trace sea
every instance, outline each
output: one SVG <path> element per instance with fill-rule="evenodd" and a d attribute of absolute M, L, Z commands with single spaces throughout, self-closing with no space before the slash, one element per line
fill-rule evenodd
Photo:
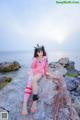
<path fill-rule="evenodd" d="M 0 63 L 7 62 L 17 61 L 21 64 L 22 68 L 29 68 L 30 67 L 32 62 L 33 56 L 34 53 L 31 51 L 6 51 L 4 52 L 0 52 Z M 70 60 L 75 62 L 75 68 L 78 70 L 80 70 L 80 55 L 79 51 L 48 51 L 47 53 L 48 63 L 52 62 L 56 62 L 57 61 L 61 58 L 64 57 L 68 57 L 69 59 Z"/>

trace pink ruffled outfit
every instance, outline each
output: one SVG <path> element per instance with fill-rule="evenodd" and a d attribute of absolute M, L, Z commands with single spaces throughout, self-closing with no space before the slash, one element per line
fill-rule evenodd
<path fill-rule="evenodd" d="M 46 56 L 44 56 L 41 61 L 37 60 L 39 59 L 35 57 L 33 60 L 32 65 L 31 66 L 33 75 L 40 73 L 44 75 L 46 75 L 46 74 L 48 71 L 48 64 Z"/>
<path fill-rule="evenodd" d="M 29 75 L 28 78 L 26 87 L 24 91 L 24 102 L 28 102 L 28 100 L 30 96 L 31 93 L 32 95 L 32 81 L 33 75 L 40 73 L 40 74 L 45 75 L 46 75 L 46 74 L 48 71 L 48 64 L 46 56 L 44 56 L 40 62 L 36 57 L 33 59 L 33 61 L 31 67 L 32 70 Z"/>

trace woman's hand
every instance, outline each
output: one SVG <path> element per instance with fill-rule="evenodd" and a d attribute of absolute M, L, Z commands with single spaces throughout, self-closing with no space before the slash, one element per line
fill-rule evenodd
<path fill-rule="evenodd" d="M 58 82 L 59 79 L 57 79 L 51 75 L 49 74 L 47 74 L 46 77 L 46 79 L 51 80 L 52 80 L 57 84 L 59 84 L 59 80 Z"/>
<path fill-rule="evenodd" d="M 46 78 L 49 79 L 60 79 L 60 76 L 56 76 L 56 74 L 52 74 L 47 72 L 46 74 Z"/>
<path fill-rule="evenodd" d="M 46 79 L 52 79 L 50 73 L 47 72 L 45 75 L 46 77 Z"/>

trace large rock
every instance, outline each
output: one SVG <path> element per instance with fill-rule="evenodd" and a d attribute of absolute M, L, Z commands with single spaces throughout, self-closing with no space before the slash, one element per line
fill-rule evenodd
<path fill-rule="evenodd" d="M 57 62 L 51 62 L 51 63 L 49 63 L 49 66 L 54 72 L 57 68 L 59 71 L 64 71 L 65 74 L 71 77 L 78 77 L 80 74 L 79 74 L 80 72 L 78 70 L 75 69 L 75 62 L 74 61 L 69 61 L 69 58 L 62 58 L 58 60 Z M 66 69 L 66 72 L 65 72 Z M 60 69 L 61 69 L 61 70 Z M 63 69 L 63 70 L 62 70 Z"/>
<path fill-rule="evenodd" d="M 66 68 L 69 70 L 71 70 L 75 69 L 75 65 L 74 67 L 75 63 L 74 61 L 69 61 L 67 65 L 66 64 Z"/>
<path fill-rule="evenodd" d="M 2 92 L 0 92 L 0 105 L 1 109 L 8 111 L 9 115 L 9 120 L 54 120 L 55 111 L 54 107 L 55 105 L 54 103 L 55 97 L 58 93 L 58 91 L 56 91 L 56 89 L 57 85 L 53 82 L 54 81 L 48 80 L 44 77 L 39 81 L 38 85 L 39 83 L 39 90 L 38 92 L 39 98 L 37 106 L 37 112 L 33 114 L 31 113 L 32 97 L 33 96 L 31 96 L 28 106 L 29 115 L 25 116 L 23 116 L 21 115 L 22 105 L 23 101 L 24 89 L 26 86 L 25 82 L 27 81 L 18 79 L 13 81 L 10 85 L 11 86 L 7 86 L 5 89 L 4 88 Z M 70 111 L 73 111 L 74 113 L 74 120 L 75 120 L 79 120 L 79 118 L 74 108 L 72 107 L 70 102 L 66 104 L 60 108 L 58 115 L 59 119 L 57 120 L 68 120 L 68 119 L 70 116 Z M 64 94 L 60 96 L 62 96 L 62 97 L 66 95 L 69 95 L 68 91 L 64 91 Z M 76 119 L 75 118 L 76 116 Z"/>
<path fill-rule="evenodd" d="M 49 64 L 49 68 L 53 71 L 57 71 L 55 70 L 60 71 L 58 72 L 62 74 L 60 75 L 65 75 L 65 80 L 68 91 L 69 91 L 72 103 L 75 107 L 78 112 L 78 113 L 80 117 L 80 111 L 79 107 L 80 109 L 80 104 L 78 104 L 80 100 L 80 71 L 76 70 L 75 67 L 75 62 L 73 61 L 71 61 L 67 58 L 68 59 L 62 58 L 57 62 L 52 62 Z"/>
<path fill-rule="evenodd" d="M 34 115 L 34 120 L 55 120 L 54 118 L 55 114 L 55 106 L 57 107 L 55 104 L 55 97 L 58 93 L 58 91 L 56 91 L 56 87 L 57 87 L 55 83 L 51 81 L 47 80 L 44 78 L 39 82 L 39 98 L 38 105 L 38 109 L 37 113 L 34 114 L 33 117 Z M 70 101 L 70 100 L 65 104 L 64 102 L 63 104 L 59 111 L 58 115 L 58 119 L 57 120 L 66 120 L 70 119 L 70 112 L 71 110 L 74 114 L 73 116 L 74 120 L 79 120 L 79 118 L 75 110 L 71 104 L 72 104 Z M 65 96 L 65 97 L 68 96 L 69 98 L 69 94 L 66 88 L 65 89 L 65 90 L 62 96 L 62 97 Z M 64 82 L 64 88 L 65 86 L 65 80 Z M 42 86 L 45 85 L 44 87 Z"/>
<path fill-rule="evenodd" d="M 0 72 L 6 72 L 15 71 L 19 69 L 21 67 L 19 63 L 15 61 L 14 62 L 10 62 L 0 63 Z"/>
<path fill-rule="evenodd" d="M 64 66 L 68 64 L 69 62 L 69 58 L 66 57 L 64 58 L 59 59 L 58 63 L 59 63 Z"/>
<path fill-rule="evenodd" d="M 9 83 L 11 82 L 12 78 L 11 77 L 7 77 L 3 76 L 5 77 L 0 77 L 0 90 Z"/>
<path fill-rule="evenodd" d="M 74 77 L 78 77 L 79 73 L 79 71 L 75 69 L 75 65 L 74 67 L 75 63 L 73 61 L 69 61 L 69 63 L 65 66 L 68 72 L 67 73 L 68 76 Z"/>
<path fill-rule="evenodd" d="M 57 67 L 57 63 L 59 67 L 61 67 L 60 63 L 59 65 L 58 62 L 51 62 L 50 64 L 49 62 L 49 67 L 52 68 L 56 68 Z"/>
<path fill-rule="evenodd" d="M 80 115 L 80 79 L 73 77 L 75 78 L 67 76 L 65 78 L 65 83 L 66 81 L 67 88 L 70 93 L 70 98 L 71 96 L 72 103 L 74 107 L 78 113 L 79 117 Z"/>
<path fill-rule="evenodd" d="M 65 75 L 67 73 L 67 69 L 62 66 L 62 65 L 56 62 L 55 63 L 51 62 L 49 65 L 49 67 L 52 71 L 56 72 L 57 70 L 58 74 L 63 75 Z"/>
<path fill-rule="evenodd" d="M 75 97 L 73 104 L 74 108 L 75 108 L 79 115 L 80 117 L 80 97 L 78 98 L 79 97 Z"/>
<path fill-rule="evenodd" d="M 64 83 L 63 81 L 64 87 L 65 89 L 63 93 L 59 94 L 58 95 L 58 91 L 56 89 L 57 85 L 53 82 L 54 81 L 48 80 L 44 77 L 40 80 L 38 84 L 39 84 L 39 90 L 38 92 L 39 98 L 37 106 L 37 112 L 33 114 L 31 113 L 32 97 L 32 95 L 29 101 L 28 107 L 29 115 L 25 116 L 22 116 L 21 113 L 23 100 L 24 90 L 26 86 L 26 76 L 24 79 L 24 72 L 23 70 L 15 80 L 11 82 L 10 86 L 5 87 L 4 89 L 0 91 L 0 105 L 1 109 L 4 109 L 4 107 L 6 111 L 9 111 L 9 120 L 54 120 L 55 112 L 55 107 L 56 109 L 58 108 L 54 106 L 58 105 L 54 103 L 56 103 L 58 99 L 54 99 L 56 98 L 56 95 L 59 99 L 58 103 L 63 100 L 64 101 L 60 103 L 63 103 L 58 112 L 58 119 L 56 120 L 79 120 L 80 118 L 78 116 L 79 113 L 80 116 L 80 105 L 78 104 L 80 99 L 79 100 L 79 95 L 77 93 L 79 90 L 78 86 L 79 82 L 80 79 L 78 78 L 76 83 L 76 79 L 74 80 L 70 77 L 66 76 Z M 66 68 L 64 70 L 64 66 L 57 63 L 57 65 L 53 71 L 53 67 L 50 72 L 53 74 L 53 72 L 58 71 L 61 71 L 57 73 L 59 75 L 64 75 L 64 72 L 63 72 Z M 71 112 L 73 116 L 73 118 L 69 118 L 71 117 Z M 68 89 L 67 91 L 66 85 L 67 83 Z M 25 77 L 26 75 L 26 69 L 25 71 Z M 70 99 L 65 99 L 68 97 Z M 77 98 L 78 98 L 78 100 L 74 99 Z M 61 70 L 61 68 L 62 69 L 62 73 Z M 70 93 L 68 91 L 69 89 Z M 72 86 L 69 85 L 71 84 Z M 72 99 L 72 104 L 71 102 Z M 70 88 L 71 86 L 71 90 Z M 76 113 L 78 112 L 78 114 Z"/>
<path fill-rule="evenodd" d="M 62 68 L 57 68 L 52 72 L 55 72 L 57 75 L 64 76 L 67 72 L 66 68 L 60 67 Z"/>
<path fill-rule="evenodd" d="M 77 88 L 79 84 L 79 81 L 75 78 L 67 76 L 66 75 L 65 79 L 67 87 L 68 90 L 71 91 L 76 91 Z"/>

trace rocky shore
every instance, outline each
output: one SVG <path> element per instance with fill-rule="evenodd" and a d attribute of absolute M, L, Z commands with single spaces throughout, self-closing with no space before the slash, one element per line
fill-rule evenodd
<path fill-rule="evenodd" d="M 5 73 L 5 72 L 9 72 L 19 70 L 20 66 L 21 67 L 19 63 L 16 61 L 12 62 L 8 62 L 0 63 L 0 72 Z"/>
<path fill-rule="evenodd" d="M 55 62 L 51 62 L 49 65 L 49 67 L 53 70 L 51 71 L 59 70 L 61 74 L 64 74 L 64 78 L 67 86 L 67 90 L 69 91 L 72 103 L 74 107 L 77 111 L 79 116 L 80 116 L 80 71 L 79 71 L 75 69 L 75 65 L 74 61 L 71 61 L 67 58 L 61 58 L 60 60 L 54 63 Z"/>
<path fill-rule="evenodd" d="M 5 77 L 0 77 L 0 90 L 6 85 L 11 82 L 12 78 L 11 77 L 7 77 L 3 76 Z"/>
<path fill-rule="evenodd" d="M 22 116 L 21 113 L 22 106 L 23 100 L 24 90 L 26 86 L 27 78 L 28 80 L 28 75 L 26 69 L 25 70 L 21 70 L 14 79 L 9 85 L 0 90 L 0 111 L 8 111 L 9 115 L 9 120 L 54 120 L 54 106 L 55 106 L 53 102 L 57 93 L 55 90 L 57 86 L 56 85 L 53 81 L 48 80 L 47 81 L 45 77 L 42 78 L 39 83 L 39 94 L 38 109 L 36 113 L 34 114 L 31 113 L 30 109 L 32 102 L 32 96 L 31 96 L 28 107 L 29 115 L 27 116 Z M 67 86 L 67 90 L 66 88 L 63 95 L 66 96 L 64 97 L 69 96 L 70 98 L 70 100 L 61 108 L 59 112 L 59 116 L 58 120 L 69 120 L 70 112 L 71 111 L 73 111 L 73 119 L 70 120 L 79 120 L 80 118 L 80 71 L 76 70 L 75 68 L 75 64 L 74 62 L 69 60 L 69 58 L 62 58 L 56 62 L 53 62 L 49 63 L 49 70 L 52 74 L 57 71 L 57 74 L 60 75 L 64 76 L 64 81 L 65 79 L 64 85 L 65 89 Z"/>
<path fill-rule="evenodd" d="M 18 71 L 21 67 L 21 65 L 16 61 L 12 61 L 14 62 L 8 62 L 0 63 L 0 73 L 4 74 L 2 75 L 4 76 L 0 76 L 0 89 L 1 89 L 6 86 L 6 85 L 12 81 L 12 77 L 6 76 L 5 77 L 5 73 L 13 72 L 14 71 Z"/>

